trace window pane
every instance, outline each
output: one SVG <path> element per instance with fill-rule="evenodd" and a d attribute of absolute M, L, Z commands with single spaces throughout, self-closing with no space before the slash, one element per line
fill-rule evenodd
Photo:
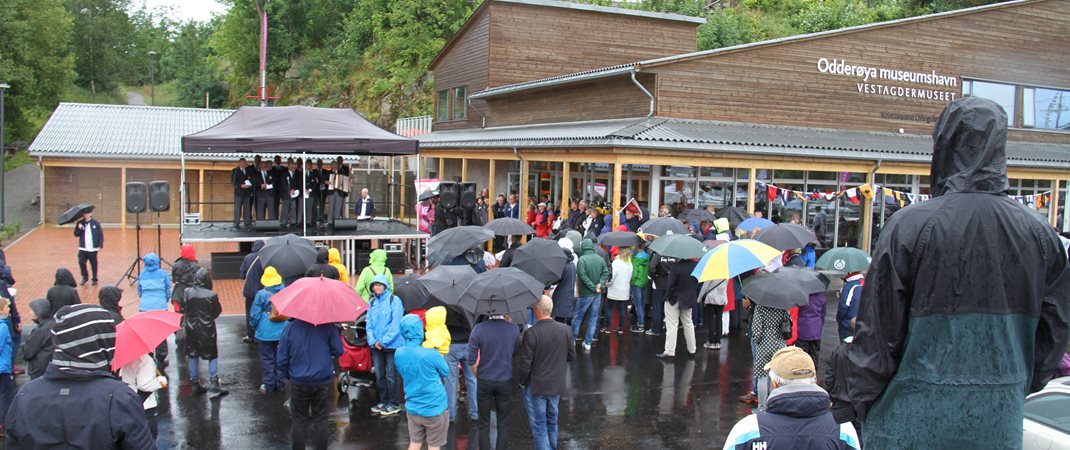
<path fill-rule="evenodd" d="M 450 118 L 449 111 L 449 91 L 445 90 L 437 92 L 437 99 L 436 106 L 437 110 L 436 115 L 437 121 L 442 122 L 448 121 Z"/>
<path fill-rule="evenodd" d="M 452 107 L 452 118 L 456 120 L 462 120 L 466 118 L 466 87 L 462 86 L 454 89 L 454 93 Z"/>
<path fill-rule="evenodd" d="M 978 81 L 975 80 L 967 85 L 964 84 L 963 96 L 973 96 L 980 97 L 992 100 L 1002 106 L 1006 113 L 1008 118 L 1008 126 L 1015 126 L 1015 94 L 1016 88 L 1012 85 Z M 1040 95 L 1038 91 L 1037 95 Z"/>
<path fill-rule="evenodd" d="M 1061 431 L 1065 433 L 1070 432 L 1070 414 L 1066 414 L 1070 409 L 1070 396 L 1063 394 L 1054 393 L 1035 397 L 1027 401 L 1025 405 L 1025 417 L 1036 422 L 1040 423 Z"/>
<path fill-rule="evenodd" d="M 1070 91 L 1039 88 L 1035 88 L 1031 103 L 1029 97 L 1025 99 L 1026 114 L 1033 113 L 1034 127 L 1042 129 L 1070 130 Z"/>

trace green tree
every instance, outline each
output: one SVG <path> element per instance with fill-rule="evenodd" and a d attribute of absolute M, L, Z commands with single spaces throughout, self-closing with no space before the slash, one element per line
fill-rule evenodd
<path fill-rule="evenodd" d="M 72 26 L 72 19 L 59 0 L 7 0 L 0 10 L 0 81 L 11 85 L 5 96 L 5 142 L 16 140 L 30 140 L 43 120 L 50 113 L 74 78 L 74 59 L 69 48 Z"/>
<path fill-rule="evenodd" d="M 137 57 L 134 36 L 134 28 L 126 11 L 129 4 L 128 0 L 66 0 L 66 5 L 74 20 L 74 35 L 79 38 L 73 40 L 72 45 L 75 54 L 76 84 L 86 88 L 93 92 L 116 92 L 119 83 L 132 78 L 131 73 L 141 68 L 132 67 L 129 62 L 132 57 Z"/>
<path fill-rule="evenodd" d="M 206 92 L 209 99 L 209 106 L 217 108 L 225 105 L 228 100 L 229 91 L 218 67 L 220 63 L 208 43 L 217 21 L 206 24 L 191 22 L 182 25 L 174 39 L 173 44 L 160 62 L 174 81 L 179 106 L 199 107 L 204 105 Z"/>

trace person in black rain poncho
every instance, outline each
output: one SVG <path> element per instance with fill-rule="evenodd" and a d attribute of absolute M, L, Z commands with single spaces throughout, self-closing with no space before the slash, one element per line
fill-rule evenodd
<path fill-rule="evenodd" d="M 867 448 L 1021 448 L 1023 440 L 1022 422 L 1025 395 L 1042 387 L 1057 366 L 1067 344 L 1070 286 L 1066 255 L 1054 230 L 1035 213 L 1009 198 L 1006 164 L 1007 115 L 996 102 L 969 96 L 950 103 L 939 118 L 933 132 L 934 145 L 931 172 L 931 200 L 904 208 L 891 217 L 878 240 L 861 299 L 854 340 L 847 350 L 850 363 L 848 389 L 855 412 L 863 423 L 863 446 Z"/>

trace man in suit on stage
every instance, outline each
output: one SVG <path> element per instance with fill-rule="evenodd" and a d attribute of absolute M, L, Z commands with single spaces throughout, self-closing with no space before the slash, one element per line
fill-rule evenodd
<path fill-rule="evenodd" d="M 254 187 L 251 179 L 252 171 L 250 171 L 245 158 L 240 158 L 238 162 L 238 166 L 232 169 L 231 176 L 231 181 L 234 191 L 234 226 L 238 227 L 241 219 L 244 214 L 244 224 L 246 228 L 250 228 L 252 220 L 252 207 Z"/>
<path fill-rule="evenodd" d="M 253 184 L 254 184 L 255 206 L 257 221 L 271 220 L 276 220 L 276 216 L 273 205 L 275 196 L 277 180 L 274 171 L 272 170 L 268 161 L 262 161 L 259 168 L 254 174 Z"/>

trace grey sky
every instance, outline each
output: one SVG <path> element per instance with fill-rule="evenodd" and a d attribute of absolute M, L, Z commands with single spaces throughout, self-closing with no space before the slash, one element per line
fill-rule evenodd
<path fill-rule="evenodd" d="M 134 0 L 132 7 L 136 9 L 143 3 L 151 10 L 161 7 L 167 7 L 171 8 L 171 17 L 180 21 L 185 21 L 191 19 L 199 21 L 206 21 L 210 19 L 213 14 L 221 14 L 226 11 L 226 7 L 215 0 Z"/>

